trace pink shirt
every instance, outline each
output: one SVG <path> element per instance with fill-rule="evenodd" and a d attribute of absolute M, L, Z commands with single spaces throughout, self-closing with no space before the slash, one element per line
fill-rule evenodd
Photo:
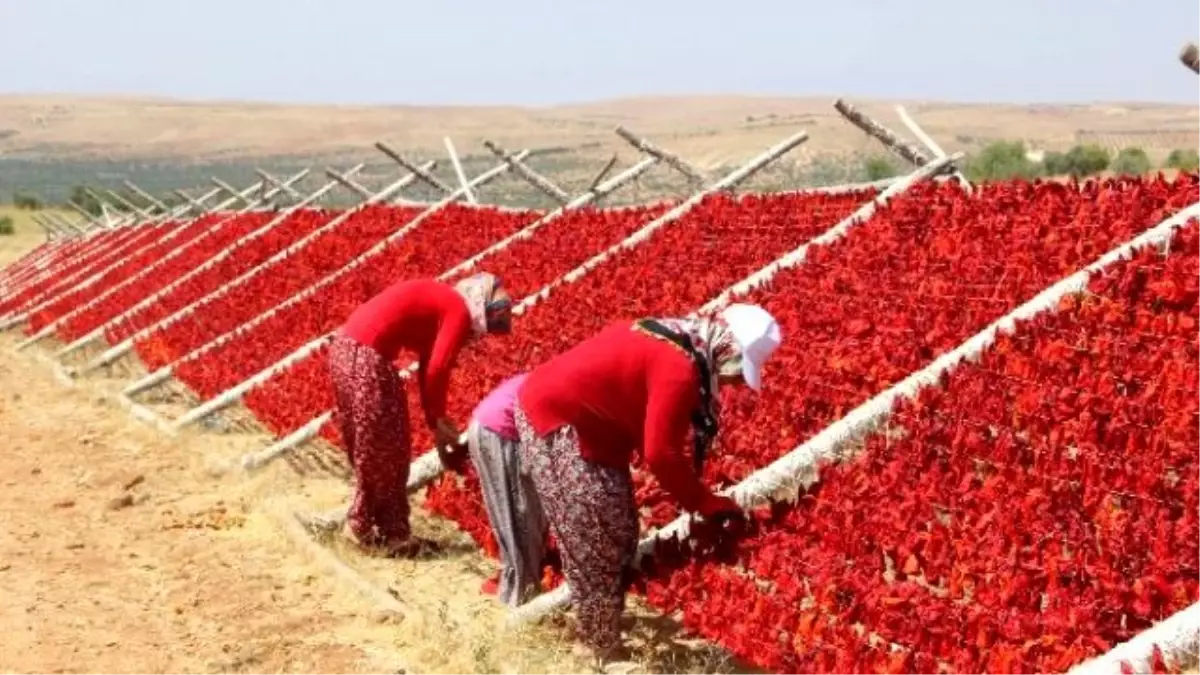
<path fill-rule="evenodd" d="M 513 412 L 517 399 L 517 393 L 527 376 L 523 374 L 511 378 L 503 382 L 478 404 L 472 415 L 474 420 L 487 429 L 508 440 L 518 440 L 518 433 L 515 425 Z"/>

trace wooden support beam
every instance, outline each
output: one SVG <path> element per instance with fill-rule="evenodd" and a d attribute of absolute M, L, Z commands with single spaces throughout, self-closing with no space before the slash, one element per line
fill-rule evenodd
<path fill-rule="evenodd" d="M 204 210 L 205 207 L 181 189 L 176 189 L 172 192 L 182 198 L 191 205 L 191 207 L 197 210 Z"/>
<path fill-rule="evenodd" d="M 123 185 L 127 188 L 147 201 L 160 211 L 160 214 L 164 214 L 172 210 L 167 205 L 128 179 L 122 181 Z"/>
<path fill-rule="evenodd" d="M 59 213 L 51 212 L 46 212 L 43 217 L 47 220 L 54 224 L 61 230 L 71 236 L 83 234 L 89 231 L 89 228 L 84 227 L 77 224 Z"/>
<path fill-rule="evenodd" d="M 244 195 L 235 188 L 219 178 L 211 177 L 210 181 L 219 188 L 224 191 L 238 201 L 244 206 L 251 206 L 252 202 L 248 196 Z M 259 182 L 253 187 L 258 188 L 265 184 L 265 182 Z"/>
<path fill-rule="evenodd" d="M 907 112 L 903 105 L 897 105 L 895 109 L 902 122 L 917 139 L 923 145 L 937 158 L 943 158 L 947 156 L 946 152 L 927 134 Z M 972 185 L 960 171 L 956 170 L 953 175 L 956 180 L 968 195 L 972 192 Z"/>
<path fill-rule="evenodd" d="M 468 202 L 472 204 L 478 204 L 477 198 L 471 188 L 454 146 L 450 138 L 446 135 L 444 142 L 454 170 Z"/>
<path fill-rule="evenodd" d="M 53 223 L 39 218 L 37 214 L 33 214 L 30 219 L 43 231 L 48 240 L 54 240 L 65 236 L 65 233 Z"/>
<path fill-rule="evenodd" d="M 527 166 L 524 162 L 514 159 L 513 155 L 489 140 L 485 140 L 482 145 L 508 165 L 511 170 L 563 206 L 570 201 L 570 196 L 564 191 L 552 182 Z"/>
<path fill-rule="evenodd" d="M 590 191 L 595 190 L 607 176 L 615 166 L 618 160 L 618 156 L 615 152 L 608 161 L 593 178 L 589 184 L 587 189 Z"/>
<path fill-rule="evenodd" d="M 928 164 L 933 158 L 899 138 L 894 132 L 871 118 L 844 100 L 839 98 L 834 103 L 835 109 L 852 124 L 880 142 L 889 150 L 909 163 L 916 166 L 922 166 Z"/>
<path fill-rule="evenodd" d="M 282 182 L 271 174 L 257 167 L 254 172 L 264 180 L 263 186 L 264 194 L 269 183 L 277 189 L 287 193 L 294 201 L 302 201 L 306 197 L 289 185 Z"/>
<path fill-rule="evenodd" d="M 667 151 L 636 135 L 624 127 L 618 126 L 615 130 L 616 134 L 635 148 L 644 153 L 657 157 L 687 178 L 692 185 L 697 188 L 703 187 L 708 182 L 703 173 L 696 169 L 676 155 Z"/>
<path fill-rule="evenodd" d="M 397 152 L 382 142 L 376 142 L 375 147 L 381 152 L 416 176 L 421 180 L 436 189 L 448 194 L 455 192 L 455 190 L 451 188 L 435 176 L 419 167 L 403 157 Z"/>
<path fill-rule="evenodd" d="M 101 207 L 103 213 L 106 210 L 114 211 L 121 215 L 116 220 L 116 227 L 137 223 L 140 219 L 137 213 L 121 214 L 121 210 L 116 208 L 95 191 L 89 187 L 84 187 L 84 191 L 96 201 Z M 106 222 L 111 222 L 107 213 L 104 214 Z M 110 228 L 115 226 L 110 224 Z"/>
<path fill-rule="evenodd" d="M 74 201 L 67 201 L 67 205 L 82 215 L 93 228 L 106 229 L 112 229 L 108 223 L 102 222 L 94 217 L 85 209 Z"/>
<path fill-rule="evenodd" d="M 326 168 L 325 173 L 327 176 L 357 194 L 364 200 L 370 199 L 373 195 L 371 191 L 353 180 L 347 176 L 331 168 Z"/>
<path fill-rule="evenodd" d="M 136 213 L 146 220 L 153 218 L 152 214 L 134 204 L 122 195 L 115 191 L 107 188 L 104 192 L 111 198 L 127 208 L 132 213 Z"/>

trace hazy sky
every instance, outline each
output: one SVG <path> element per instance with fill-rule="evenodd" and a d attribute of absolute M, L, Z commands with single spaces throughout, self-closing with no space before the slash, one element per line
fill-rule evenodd
<path fill-rule="evenodd" d="M 799 0 L 192 0 L 0 0 L 0 93 L 134 93 L 175 97 L 337 103 L 547 104 L 646 94 L 726 93 L 917 98 L 969 101 L 1197 101 L 1198 78 L 1177 62 L 1183 41 L 1200 39 L 1200 4 L 1195 0 L 842 0 L 816 3 Z"/>

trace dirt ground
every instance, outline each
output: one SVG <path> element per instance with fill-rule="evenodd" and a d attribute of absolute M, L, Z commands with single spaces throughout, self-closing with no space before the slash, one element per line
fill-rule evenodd
<path fill-rule="evenodd" d="M 0 435 L 7 443 L 0 460 L 0 510 L 4 515 L 0 544 L 0 627 L 7 648 L 0 650 L 0 670 L 32 672 L 214 672 L 218 671 L 393 672 L 405 667 L 395 643 L 395 629 L 365 616 L 360 603 L 306 559 L 255 504 L 253 482 L 217 482 L 202 467 L 207 438 L 169 442 L 82 389 L 65 389 L 39 363 L 12 353 L 10 341 L 0 351 Z"/>
<path fill-rule="evenodd" d="M 588 672 L 591 664 L 572 653 L 569 621 L 561 618 L 521 631 L 503 629 L 504 611 L 478 589 L 495 567 L 455 527 L 414 510 L 414 528 L 444 544 L 445 551 L 435 558 L 406 563 L 368 559 L 304 531 L 295 517 L 344 505 L 350 486 L 337 472 L 303 470 L 312 463 L 281 461 L 252 476 L 232 469 L 242 454 L 263 448 L 267 439 L 255 434 L 194 432 L 171 438 L 134 419 L 112 397 L 121 381 L 116 373 L 68 384 L 56 377 L 44 359 L 59 346 L 52 339 L 18 353 L 14 349 L 21 336 L 17 330 L 0 337 L 0 475 L 0 636 L 0 672 Z M 634 606 L 629 630 L 640 664 L 623 664 L 624 671 L 685 672 L 743 671 L 718 650 L 681 637 L 674 623 Z M 42 242 L 42 235 L 26 215 L 12 210 L 18 232 L 0 239 L 0 266 Z M 320 449 L 307 449 L 300 457 L 321 456 Z M 327 453 L 320 466 L 337 466 Z"/>
<path fill-rule="evenodd" d="M 441 521 L 416 514 L 414 528 L 446 547 L 436 558 L 413 562 L 372 560 L 306 534 L 293 517 L 343 505 L 349 486 L 333 474 L 302 475 L 282 461 L 251 477 L 231 468 L 242 453 L 262 448 L 263 439 L 248 434 L 162 435 L 113 403 L 103 382 L 64 385 L 30 352 L 14 353 L 14 336 L 0 337 L 0 436 L 8 442 L 0 458 L 0 511 L 5 517 L 0 532 L 0 626 L 7 648 L 0 651 L 0 672 L 588 672 L 591 666 L 571 651 L 569 618 L 521 631 L 503 629 L 504 612 L 477 589 L 494 567 L 458 531 Z M 628 626 L 639 664 L 622 664 L 624 672 L 744 672 L 719 651 L 680 636 L 674 623 L 635 607 Z"/>

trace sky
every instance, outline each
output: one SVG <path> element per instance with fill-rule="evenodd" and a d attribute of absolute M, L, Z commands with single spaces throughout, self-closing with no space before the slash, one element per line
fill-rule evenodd
<path fill-rule="evenodd" d="M 0 0 L 0 93 L 142 94 L 175 98 L 345 104 L 545 105 L 647 95 L 704 94 L 799 95 L 1016 103 L 1115 101 L 1198 102 L 1198 78 L 1177 61 L 1183 42 L 1200 40 L 1200 4 L 1195 0 L 907 0 L 841 0 L 828 2 L 761 0 L 213 0 Z"/>

